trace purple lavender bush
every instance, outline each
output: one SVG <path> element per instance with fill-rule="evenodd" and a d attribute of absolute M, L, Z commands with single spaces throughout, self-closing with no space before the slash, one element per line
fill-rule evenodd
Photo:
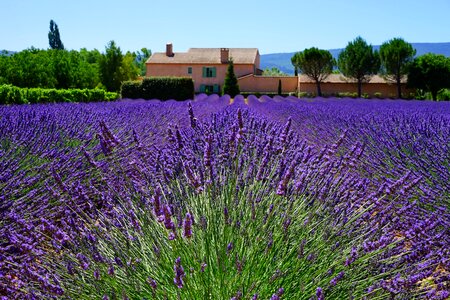
<path fill-rule="evenodd" d="M 193 102 L 120 102 L 104 104 L 73 104 L 0 107 L 0 189 L 0 295 L 6 299 L 74 298 L 81 299 L 266 299 L 423 298 L 446 299 L 450 290 L 449 196 L 448 191 L 450 109 L 425 102 L 340 102 L 336 100 L 307 102 L 293 98 L 236 98 L 231 106 L 229 97 L 203 96 Z"/>

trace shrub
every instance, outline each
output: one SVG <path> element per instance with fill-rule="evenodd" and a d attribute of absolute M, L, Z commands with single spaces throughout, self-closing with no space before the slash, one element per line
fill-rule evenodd
<path fill-rule="evenodd" d="M 117 93 L 107 92 L 101 89 L 55 89 L 33 88 L 21 88 L 10 85 L 0 85 L 0 104 L 23 104 L 46 103 L 69 102 L 86 102 L 109 101 L 117 99 L 118 95 Z"/>
<path fill-rule="evenodd" d="M 299 92 L 298 94 L 298 98 L 314 98 L 315 96 L 315 94 L 314 93 L 304 92 Z"/>
<path fill-rule="evenodd" d="M 444 89 L 439 92 L 437 97 L 438 101 L 449 101 L 450 99 L 450 90 L 448 89 Z"/>
<path fill-rule="evenodd" d="M 192 78 L 162 77 L 150 77 L 143 80 L 141 85 L 142 91 L 142 98 L 147 99 L 151 99 L 170 100 L 168 99 L 180 100 L 193 99 L 194 93 L 194 84 Z"/>
<path fill-rule="evenodd" d="M 352 98 L 356 98 L 358 97 L 358 93 L 354 92 L 341 92 L 337 94 L 337 97 L 342 98 L 347 98 L 345 97 Z"/>
<path fill-rule="evenodd" d="M 125 98 L 136 99 L 140 98 L 142 94 L 141 85 L 141 81 L 127 81 L 122 83 L 121 90 L 121 98 Z"/>
<path fill-rule="evenodd" d="M 383 98 L 382 93 L 378 92 L 375 92 L 374 95 L 374 97 L 378 99 L 382 99 Z"/>
<path fill-rule="evenodd" d="M 171 99 L 176 100 L 182 100 L 193 99 L 194 95 L 194 84 L 192 78 L 186 77 L 146 77 L 142 82 L 128 81 L 123 83 L 121 89 L 121 94 L 122 98 L 127 98 L 136 99 L 140 98 L 147 99 L 152 99 L 167 100 Z"/>

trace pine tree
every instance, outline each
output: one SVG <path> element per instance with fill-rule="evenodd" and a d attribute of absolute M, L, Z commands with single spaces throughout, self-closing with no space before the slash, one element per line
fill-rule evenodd
<path fill-rule="evenodd" d="M 227 94 L 231 97 L 235 97 L 236 95 L 240 94 L 240 91 L 236 76 L 234 72 L 234 66 L 233 61 L 234 60 L 230 59 L 225 79 L 223 89 L 223 94 Z"/>
<path fill-rule="evenodd" d="M 58 27 L 56 23 L 52 20 L 50 20 L 50 30 L 48 34 L 50 48 L 53 49 L 58 49 L 63 50 L 64 48 L 64 46 L 60 38 L 59 28 Z"/>

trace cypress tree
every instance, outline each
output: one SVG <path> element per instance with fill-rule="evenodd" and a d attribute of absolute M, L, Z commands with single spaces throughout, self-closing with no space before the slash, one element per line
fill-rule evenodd
<path fill-rule="evenodd" d="M 227 94 L 231 97 L 235 97 L 236 95 L 240 94 L 240 91 L 236 76 L 234 72 L 234 66 L 233 61 L 234 60 L 230 59 L 224 83 L 223 90 L 223 94 Z"/>
<path fill-rule="evenodd" d="M 48 34 L 50 48 L 53 49 L 58 49 L 63 50 L 64 48 L 64 46 L 60 38 L 59 28 L 58 27 L 56 23 L 52 20 L 50 20 L 50 30 Z"/>

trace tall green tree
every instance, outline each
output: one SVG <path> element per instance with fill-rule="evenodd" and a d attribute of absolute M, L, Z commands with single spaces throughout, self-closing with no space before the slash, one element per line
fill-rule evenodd
<path fill-rule="evenodd" d="M 146 62 L 151 55 L 152 54 L 151 50 L 148 49 L 144 47 L 145 48 L 141 48 L 141 50 L 136 52 L 136 55 L 135 62 L 140 71 L 140 75 L 143 76 L 147 75 L 146 74 Z"/>
<path fill-rule="evenodd" d="M 409 69 L 408 76 L 408 85 L 415 88 L 422 89 L 431 93 L 433 100 L 437 100 L 437 96 L 439 91 L 446 88 L 450 88 L 450 58 L 443 55 L 429 53 L 424 55 L 423 55 L 416 58 Z"/>
<path fill-rule="evenodd" d="M 230 59 L 227 70 L 223 87 L 223 94 L 228 94 L 229 96 L 234 97 L 239 94 L 240 94 L 240 90 L 234 70 L 234 64 L 232 59 Z"/>
<path fill-rule="evenodd" d="M 394 38 L 382 44 L 379 51 L 381 64 L 381 72 L 387 79 L 395 82 L 397 86 L 397 97 L 402 99 L 401 88 L 401 82 L 405 77 L 408 72 L 408 69 L 414 58 L 416 51 L 412 46 L 401 38 Z"/>
<path fill-rule="evenodd" d="M 370 45 L 361 37 L 357 37 L 354 41 L 349 42 L 345 49 L 339 54 L 337 66 L 344 75 L 357 81 L 358 93 L 358 97 L 361 97 L 362 93 L 362 84 L 365 82 L 369 82 L 372 75 L 376 74 L 379 70 L 380 66 L 380 61 L 378 52 L 373 50 L 372 44 Z"/>
<path fill-rule="evenodd" d="M 63 50 L 64 48 L 64 46 L 61 40 L 58 25 L 52 20 L 50 20 L 50 30 L 48 34 L 49 44 L 51 49 L 58 49 Z"/>
<path fill-rule="evenodd" d="M 123 77 L 124 80 L 135 80 L 141 73 L 140 69 L 136 61 L 137 60 L 136 53 L 128 51 L 127 52 L 123 58 L 122 65 L 122 69 L 121 73 Z"/>
<path fill-rule="evenodd" d="M 317 90 L 317 95 L 322 97 L 321 86 L 321 82 L 327 78 L 332 72 L 335 64 L 335 61 L 331 54 L 328 50 L 324 50 L 313 47 L 297 53 L 290 59 L 295 68 L 316 82 Z"/>
<path fill-rule="evenodd" d="M 121 82 L 125 80 L 125 78 L 122 66 L 123 60 L 123 55 L 121 51 L 120 47 L 118 47 L 114 41 L 110 41 L 107 45 L 105 54 L 102 55 L 99 62 L 99 67 L 101 82 L 109 92 L 110 91 L 116 92 L 120 90 Z"/>

